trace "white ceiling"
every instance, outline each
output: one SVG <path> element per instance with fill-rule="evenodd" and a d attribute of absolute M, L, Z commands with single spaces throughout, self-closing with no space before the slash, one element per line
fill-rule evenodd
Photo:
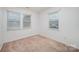
<path fill-rule="evenodd" d="M 49 8 L 50 7 L 30 7 L 28 8 L 36 12 L 41 12 Z"/>

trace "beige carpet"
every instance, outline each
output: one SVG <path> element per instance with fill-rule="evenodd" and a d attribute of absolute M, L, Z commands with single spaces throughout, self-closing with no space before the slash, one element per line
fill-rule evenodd
<path fill-rule="evenodd" d="M 4 43 L 2 48 L 1 51 L 4 52 L 68 52 L 79 51 L 78 49 L 68 46 L 67 46 L 64 44 L 58 42 L 54 40 L 50 39 L 49 38 L 38 35 L 34 35 L 36 36 L 30 36 L 32 37 L 25 38 L 18 40 L 6 43 Z"/>

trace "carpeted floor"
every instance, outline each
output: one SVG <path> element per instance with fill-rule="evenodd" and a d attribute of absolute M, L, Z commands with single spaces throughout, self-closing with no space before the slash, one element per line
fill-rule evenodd
<path fill-rule="evenodd" d="M 74 48 L 70 46 L 66 46 L 66 45 L 58 42 L 54 40 L 50 39 L 49 38 L 38 35 L 34 35 L 36 36 L 30 36 L 32 37 L 25 38 L 18 40 L 6 43 L 4 43 L 2 48 L 1 51 L 2 52 L 73 52 L 76 51 L 74 52 L 79 51 L 79 49 Z"/>

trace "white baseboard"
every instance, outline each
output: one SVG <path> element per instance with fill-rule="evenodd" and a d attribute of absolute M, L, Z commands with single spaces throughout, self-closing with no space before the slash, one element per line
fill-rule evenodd
<path fill-rule="evenodd" d="M 23 38 L 32 36 L 37 35 L 39 35 L 37 33 L 33 34 L 35 33 L 27 35 L 18 36 L 17 38 L 10 40 L 5 40 L 5 42 L 4 43 L 13 41 L 18 40 Z"/>
<path fill-rule="evenodd" d="M 0 46 L 0 50 L 1 52 L 1 48 Z"/>
<path fill-rule="evenodd" d="M 4 44 L 0 44 L 0 51 L 1 49 L 3 45 Z"/>
<path fill-rule="evenodd" d="M 59 42 L 64 44 L 68 46 L 71 46 L 75 48 L 79 49 L 79 47 L 78 47 L 75 45 L 71 43 L 69 43 L 63 40 L 62 42 L 62 40 L 58 40 L 55 38 L 45 34 L 40 34 L 34 33 L 36 34 L 33 34 L 21 37 L 17 38 L 20 39 L 26 37 L 37 35 L 41 35 L 49 38 Z M 1 44 L 0 47 L 1 50 L 3 44 Z M 13 41 L 15 40 L 9 40 L 11 41 L 6 41 L 8 42 Z M 16 38 L 16 40 L 17 40 L 17 39 Z"/>
<path fill-rule="evenodd" d="M 66 41 L 57 40 L 56 38 L 52 37 L 49 36 L 44 34 L 39 34 L 41 35 L 49 38 L 59 42 L 65 44 L 65 45 L 73 47 L 79 49 L 79 47 L 74 44 L 66 42 Z"/>
<path fill-rule="evenodd" d="M 32 33 L 34 34 L 24 35 L 20 37 L 15 38 L 17 39 L 11 40 L 5 40 L 5 41 L 0 43 L 0 49 L 1 49 L 4 43 L 13 41 L 18 40 L 22 38 L 28 37 L 31 36 L 38 35 L 38 33 L 34 33 L 36 34 Z"/>

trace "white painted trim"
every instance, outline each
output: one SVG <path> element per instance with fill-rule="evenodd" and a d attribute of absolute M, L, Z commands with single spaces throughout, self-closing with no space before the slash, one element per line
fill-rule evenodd
<path fill-rule="evenodd" d="M 20 37 L 17 38 L 13 40 L 6 41 L 3 43 L 14 41 L 24 38 L 36 35 L 39 35 L 37 33 L 33 34 L 35 33 L 28 35 L 27 35 Z"/>
<path fill-rule="evenodd" d="M 1 45 L 0 43 L 0 51 L 3 45 L 3 42 Z"/>
<path fill-rule="evenodd" d="M 79 47 L 73 44 L 68 43 L 64 41 L 55 40 L 57 38 L 51 37 L 50 36 L 43 34 L 39 34 L 45 37 L 47 37 L 56 41 L 57 41 L 66 45 L 69 46 L 79 49 Z"/>

